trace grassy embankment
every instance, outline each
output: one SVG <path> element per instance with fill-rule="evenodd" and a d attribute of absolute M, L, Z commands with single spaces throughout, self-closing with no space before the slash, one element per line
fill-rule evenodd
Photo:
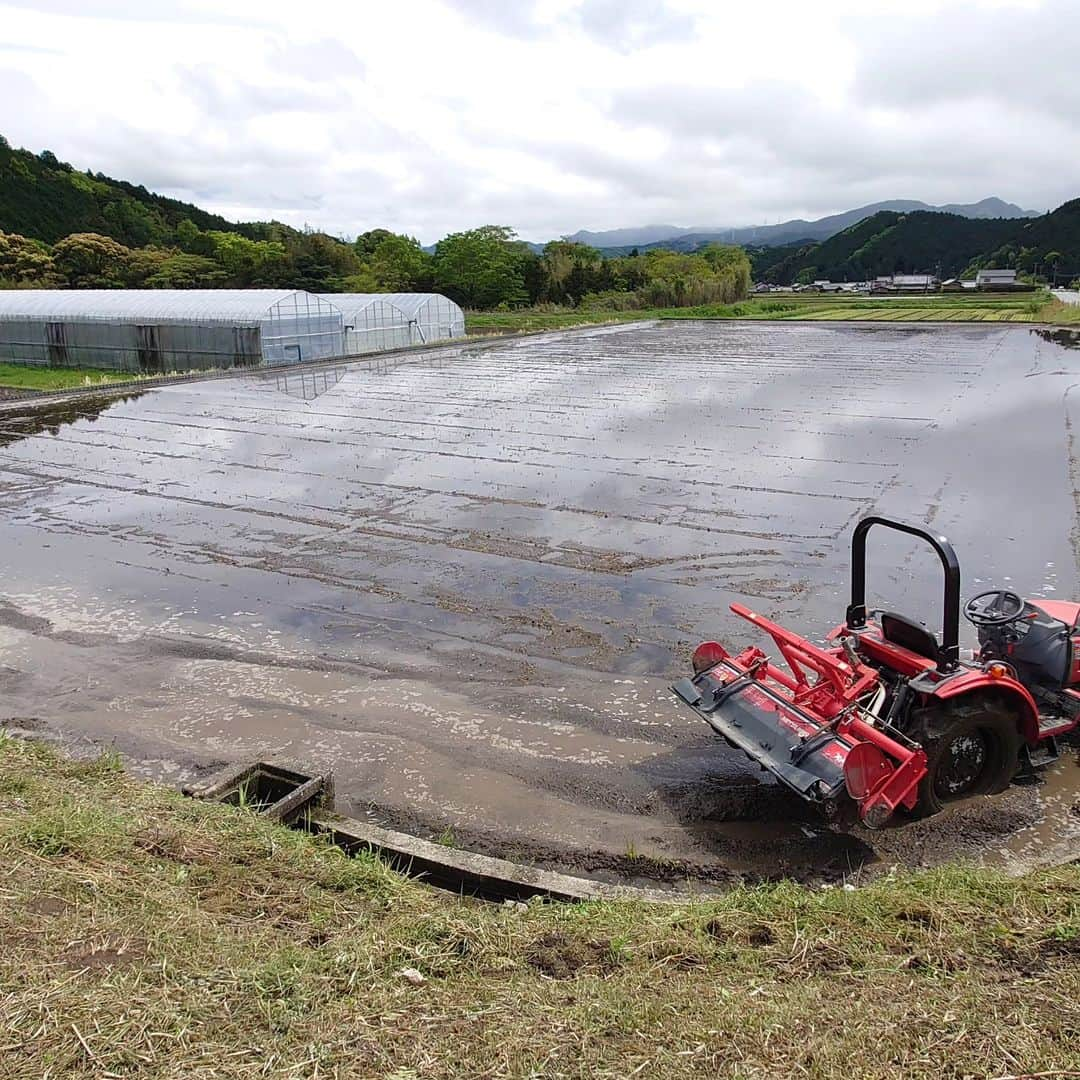
<path fill-rule="evenodd" d="M 29 390 L 44 391 L 107 385 L 111 383 L 129 381 L 139 377 L 130 373 L 80 368 L 56 368 L 0 363 L 0 386 Z"/>
<path fill-rule="evenodd" d="M 946 294 L 894 299 L 853 296 L 802 294 L 775 294 L 728 305 L 621 312 L 553 311 L 469 312 L 466 322 L 468 333 L 477 335 L 563 329 L 575 326 L 626 322 L 641 319 L 721 319 L 845 321 L 923 321 L 1049 323 L 1080 326 L 1080 307 L 1066 305 L 1044 294 L 983 295 Z"/>
<path fill-rule="evenodd" d="M 443 894 L 401 878 L 373 858 L 350 859 L 310 837 L 269 825 L 239 809 L 198 803 L 125 777 L 114 757 L 84 764 L 62 759 L 44 747 L 0 737 L 0 1074 L 7 1080 L 90 1077 L 218 1078 L 663 1077 L 701 1076 L 930 1077 L 1047 1075 L 1080 1068 L 1080 868 L 1073 866 L 1016 879 L 961 867 L 884 880 L 857 890 L 811 891 L 789 884 L 735 890 L 709 903 L 668 907 L 635 904 L 492 906 Z"/>

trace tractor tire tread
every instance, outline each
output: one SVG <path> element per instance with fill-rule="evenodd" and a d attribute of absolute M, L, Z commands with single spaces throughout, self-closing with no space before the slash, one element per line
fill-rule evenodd
<path fill-rule="evenodd" d="M 950 803 L 979 795 L 997 794 L 1009 787 L 1019 767 L 1019 753 L 1023 741 L 1016 712 L 994 698 L 982 697 L 972 701 L 945 702 L 936 707 L 928 707 L 918 711 L 921 742 L 927 755 L 927 774 L 920 783 L 918 801 L 909 816 L 915 818 L 929 817 L 941 811 Z M 958 727 L 969 730 L 981 729 L 995 736 L 994 763 L 987 771 L 987 775 L 975 787 L 954 800 L 941 798 L 935 789 L 934 782 L 941 755 L 947 746 L 946 736 L 956 737 Z"/>

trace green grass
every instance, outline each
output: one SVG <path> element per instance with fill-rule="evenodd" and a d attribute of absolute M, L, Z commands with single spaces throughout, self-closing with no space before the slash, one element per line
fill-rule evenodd
<path fill-rule="evenodd" d="M 525 309 L 505 312 L 467 312 L 466 317 L 466 331 L 468 335 L 482 335 L 537 332 L 567 329 L 580 326 L 627 322 L 656 317 L 655 312 L 632 311 L 624 312 L 589 312 L 572 309 L 554 311 Z"/>
<path fill-rule="evenodd" d="M 1080 305 L 1071 305 L 1065 304 L 1055 298 L 1044 311 L 1048 316 L 1046 321 L 1065 326 L 1080 326 Z"/>
<path fill-rule="evenodd" d="M 710 901 L 679 905 L 530 903 L 524 910 L 463 900 L 404 879 L 371 857 L 349 858 L 312 837 L 268 824 L 240 808 L 200 804 L 124 776 L 114 759 L 74 763 L 43 747 L 7 738 L 0 740 L 0 1069 L 5 1080 L 107 1077 L 198 1080 L 251 1078 L 710 1077 L 988 1077 L 1080 1069 L 1080 868 L 1072 866 L 1019 878 L 962 867 L 891 877 L 856 890 L 809 890 L 793 884 L 737 889 Z"/>
<path fill-rule="evenodd" d="M 469 335 L 530 332 L 647 319 L 718 319 L 911 322 L 920 321 L 1048 323 L 1067 325 L 1080 323 L 1080 307 L 1067 306 L 1045 294 L 972 295 L 951 293 L 888 299 L 859 296 L 806 294 L 774 294 L 726 305 L 619 312 L 591 312 L 574 310 L 544 311 L 531 310 L 467 314 L 466 325 Z"/>
<path fill-rule="evenodd" d="M 0 386 L 31 390 L 44 391 L 105 385 L 114 382 L 128 381 L 138 377 L 129 373 L 86 368 L 51 368 L 0 363 Z"/>

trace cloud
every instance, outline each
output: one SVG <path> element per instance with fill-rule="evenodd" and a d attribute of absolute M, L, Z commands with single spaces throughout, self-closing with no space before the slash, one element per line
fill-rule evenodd
<path fill-rule="evenodd" d="M 664 0 L 569 0 L 565 3 L 543 4 L 530 0 L 509 3 L 504 0 L 446 0 L 447 6 L 458 13 L 474 26 L 478 25 L 499 34 L 529 40 L 578 32 L 598 46 L 624 52 L 643 49 L 664 42 L 689 38 L 694 32 L 697 20 L 694 14 L 683 10 Z"/>
<path fill-rule="evenodd" d="M 1069 0 L 908 0 L 902 8 L 869 0 L 773 0 L 766 12 L 704 0 L 398 0 L 393 4 L 349 5 L 339 0 L 233 0 L 221 16 L 217 0 L 172 0 L 140 5 L 100 0 L 0 2 L 6 48 L 0 52 L 0 130 L 13 142 L 207 206 L 230 217 L 281 219 L 350 235 L 380 225 L 413 233 L 425 242 L 483 222 L 506 222 L 531 239 L 660 219 L 691 225 L 733 226 L 824 214 L 889 197 L 968 202 L 992 193 L 1026 205 L 1050 206 L 1074 195 L 1080 148 L 1080 83 L 1073 74 L 1080 41 Z"/>
<path fill-rule="evenodd" d="M 19 45 L 0 42 L 0 53 L 6 52 L 13 53 L 55 55 L 62 55 L 60 50 L 55 49 L 44 46 L 29 44 L 19 44 Z"/>
<path fill-rule="evenodd" d="M 627 52 L 662 43 L 689 39 L 696 30 L 697 20 L 694 14 L 679 10 L 660 0 L 583 0 L 576 13 L 580 27 L 594 41 Z"/>
<path fill-rule="evenodd" d="M 331 37 L 325 37 L 305 42 L 288 41 L 277 45 L 271 60 L 274 67 L 293 76 L 317 82 L 337 82 L 343 79 L 364 78 L 366 67 L 354 51 L 343 42 Z"/>
<path fill-rule="evenodd" d="M 260 23 L 258 19 L 220 11 L 219 6 L 204 0 L 156 0 L 152 3 L 133 3 L 126 0 L 3 0 L 0 9 L 21 10 L 95 22 L 110 21 L 138 23 L 170 23 L 188 25 L 192 24 L 251 27 Z"/>
<path fill-rule="evenodd" d="M 504 0 L 446 0 L 446 6 L 461 15 L 468 25 L 492 30 L 497 33 L 517 37 L 530 38 L 541 31 L 542 24 L 539 19 L 538 4 L 533 0 L 515 0 L 511 2 Z"/>
<path fill-rule="evenodd" d="M 342 112 L 349 107 L 352 98 L 336 80 L 320 78 L 316 80 L 297 79 L 261 81 L 208 64 L 200 64 L 180 71 L 186 98 L 217 125 L 242 120 L 248 122 L 268 114 L 294 112 L 309 113 L 324 117 Z M 295 149 L 302 153 L 302 146 Z"/>
<path fill-rule="evenodd" d="M 1080 45 L 1080 23 L 1075 0 L 1049 0 L 1036 12 L 1006 8 L 986 11 L 974 19 L 966 9 L 950 5 L 929 21 L 899 12 L 886 35 L 871 34 L 867 25 L 853 92 L 858 98 L 879 106 L 919 109 L 931 103 L 949 104 L 959 109 L 981 102 L 1014 110 L 1021 107 L 1076 120 L 1080 113 L 1080 80 L 1076 79 Z"/>

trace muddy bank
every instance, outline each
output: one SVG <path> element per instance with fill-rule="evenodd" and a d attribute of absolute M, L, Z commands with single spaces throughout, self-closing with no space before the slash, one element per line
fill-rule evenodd
<path fill-rule="evenodd" d="M 30 718 L 60 738 L 119 745 L 146 774 L 177 782 L 220 763 L 267 756 L 334 768 L 342 809 L 498 853 L 605 874 L 824 878 L 896 862 L 933 863 L 960 853 L 1002 860 L 1035 858 L 1054 844 L 1077 845 L 1064 808 L 1078 770 L 1070 757 L 1046 789 L 1015 789 L 992 809 L 980 804 L 902 833 L 835 835 L 673 702 L 665 689 L 698 639 L 749 640 L 726 606 L 736 599 L 799 629 L 823 631 L 843 616 L 850 526 L 872 508 L 933 523 L 956 542 L 968 591 L 986 581 L 1053 598 L 1078 595 L 1070 431 L 1075 350 L 1023 328 L 830 327 L 690 323 L 601 330 L 345 367 L 316 390 L 264 374 L 171 386 L 123 400 L 0 413 L 0 538 L 6 557 L 0 599 L 0 716 Z M 922 551 L 884 542 L 874 550 L 870 585 L 889 605 L 939 623 L 938 572 Z"/>

